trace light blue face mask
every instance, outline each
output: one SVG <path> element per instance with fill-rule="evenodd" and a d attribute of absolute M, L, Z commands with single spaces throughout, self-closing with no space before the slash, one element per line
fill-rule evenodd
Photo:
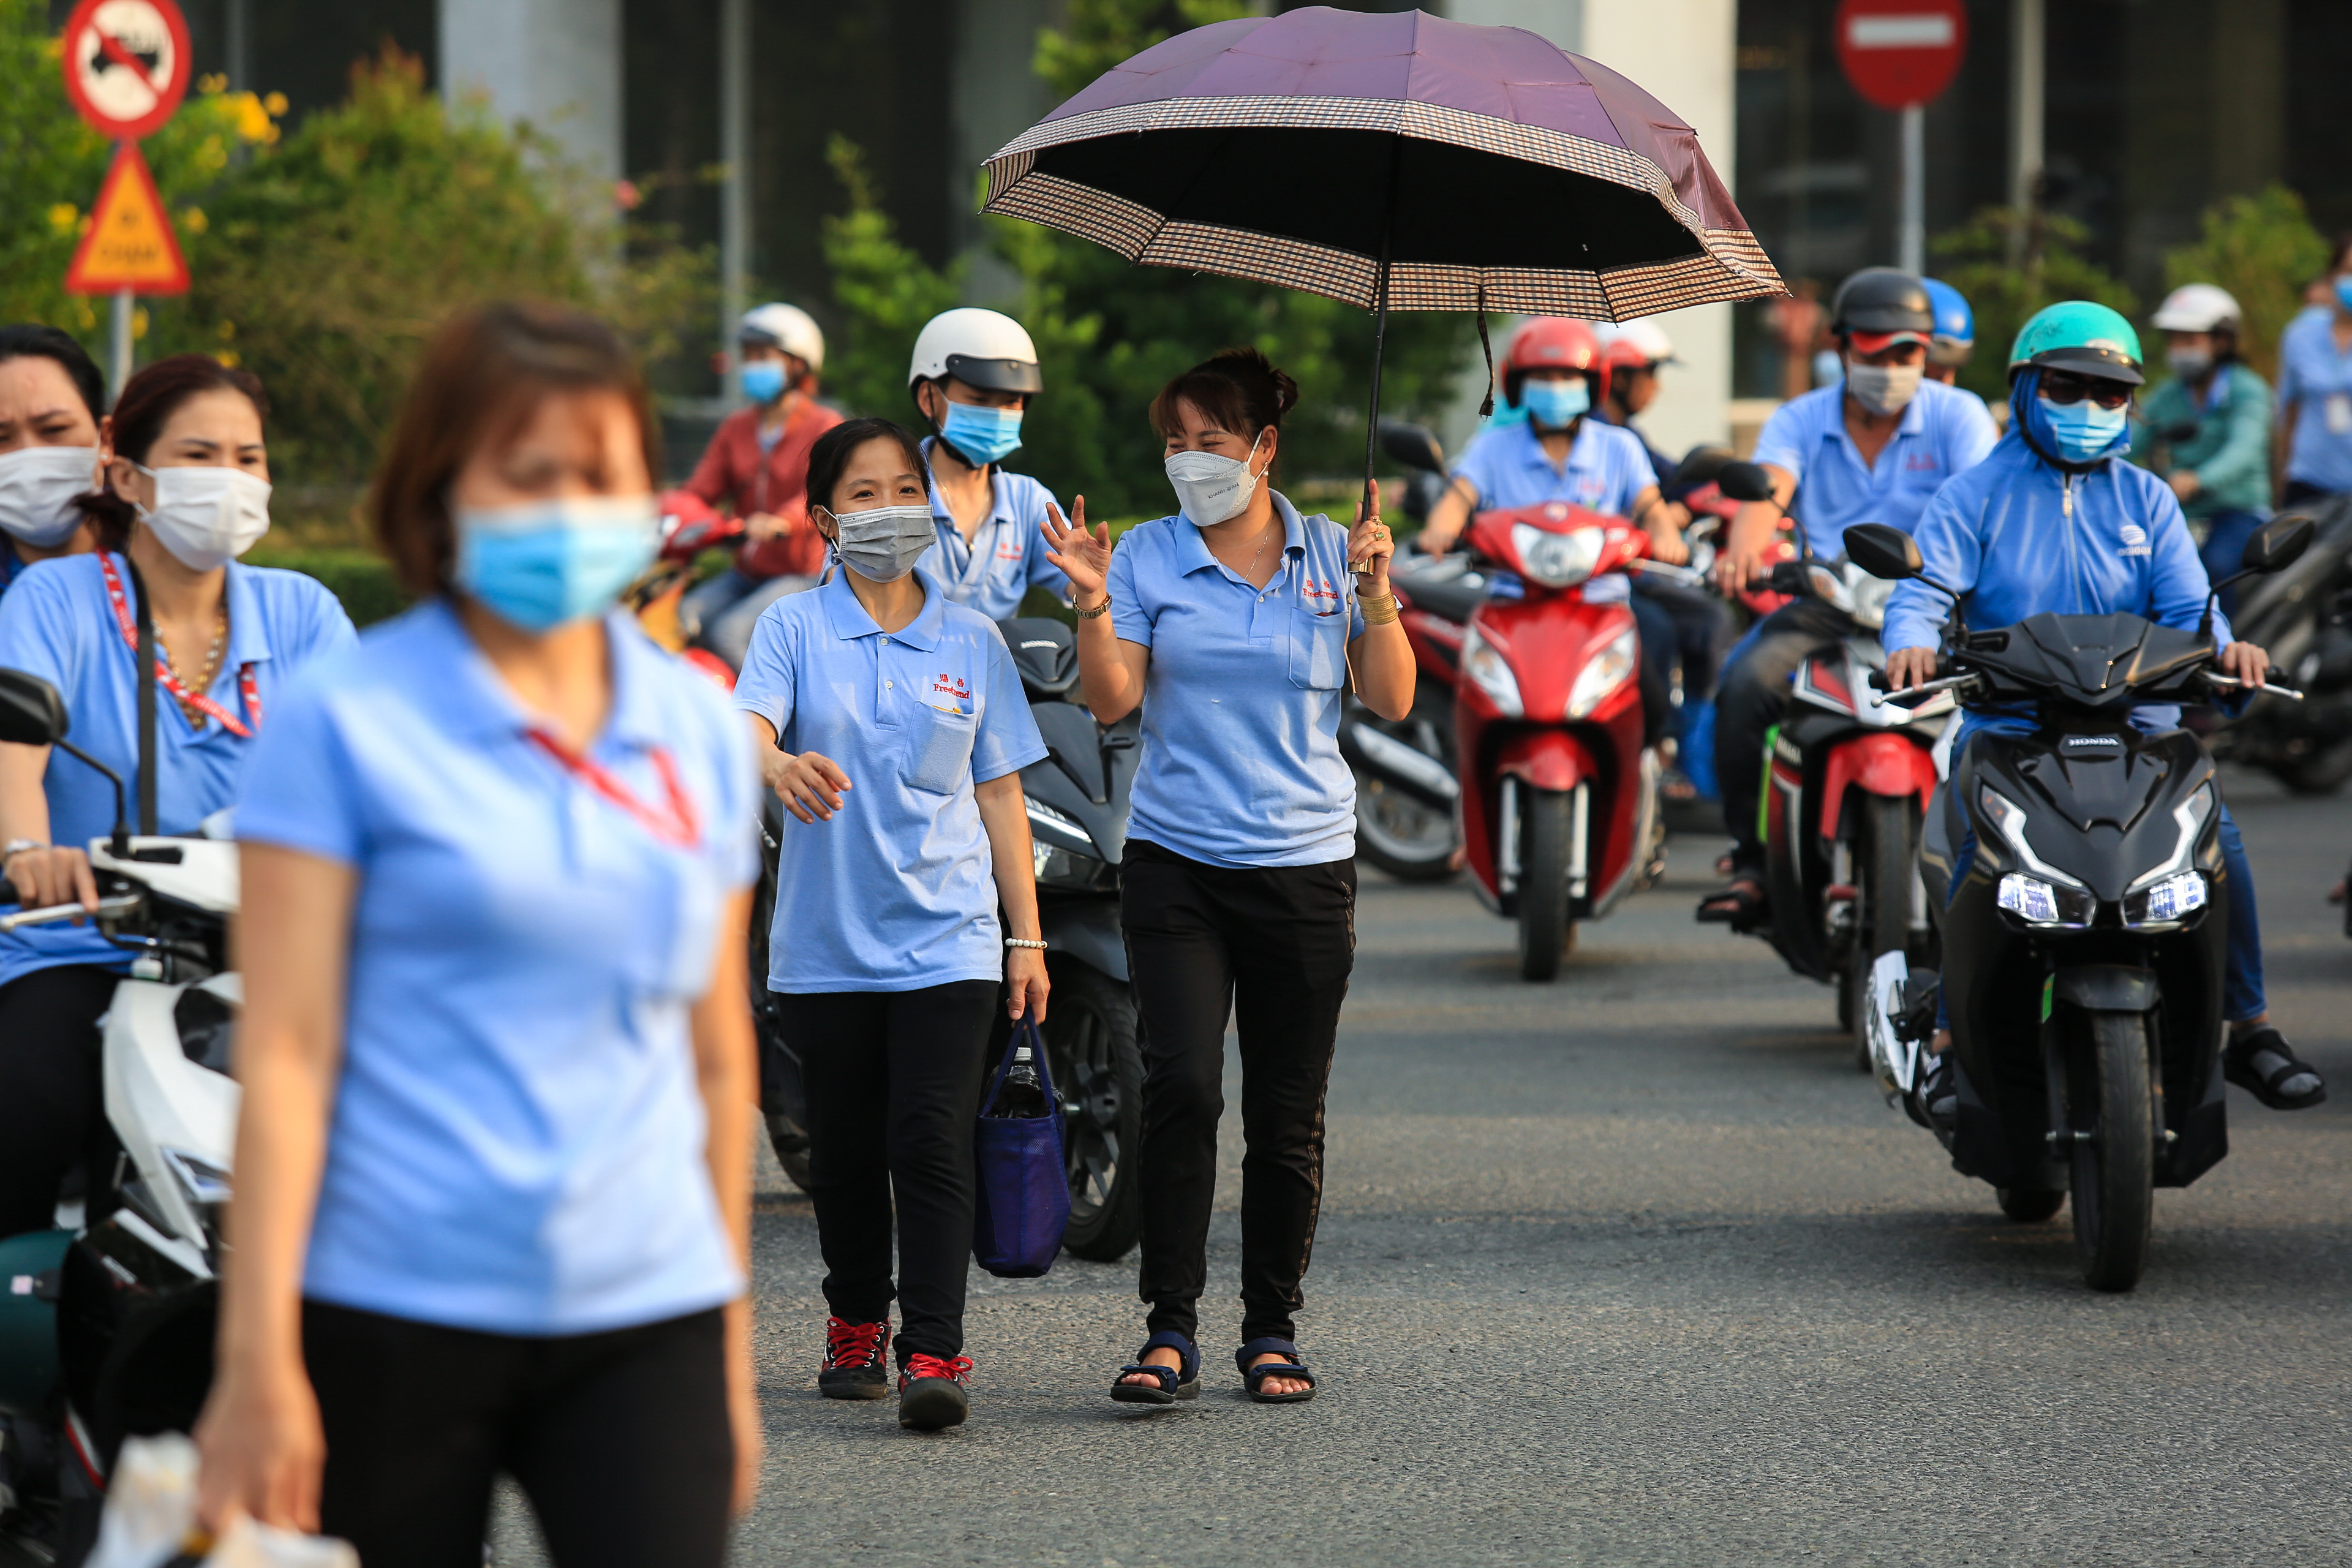
<path fill-rule="evenodd" d="M 940 431 L 941 437 L 972 465 L 982 468 L 1000 461 L 1022 445 L 1019 433 L 1024 411 L 1019 408 L 995 408 L 949 401 L 947 416 Z"/>
<path fill-rule="evenodd" d="M 1537 379 L 1531 376 L 1522 383 L 1519 401 L 1538 426 L 1553 429 L 1565 428 L 1590 410 L 1589 383 L 1581 375 L 1554 380 Z"/>
<path fill-rule="evenodd" d="M 507 621 L 529 632 L 541 633 L 607 608 L 654 558 L 661 537 L 652 496 L 611 499 L 563 499 L 494 508 L 456 508 L 457 552 L 456 586 Z"/>
<path fill-rule="evenodd" d="M 2337 301 L 2347 310 L 2352 310 L 2352 275 L 2338 275 L 2333 281 L 2333 291 Z"/>
<path fill-rule="evenodd" d="M 2053 404 L 2045 398 L 2037 398 L 2042 415 L 2047 423 L 2058 455 L 2069 462 L 2087 462 L 2106 455 L 2127 428 L 2128 405 L 2112 409 L 2104 408 L 2089 398 L 2067 405 Z"/>
<path fill-rule="evenodd" d="M 740 384 L 743 392 L 753 403 L 764 405 L 778 401 L 785 388 L 784 364 L 780 361 L 765 360 L 745 363 L 740 369 Z"/>

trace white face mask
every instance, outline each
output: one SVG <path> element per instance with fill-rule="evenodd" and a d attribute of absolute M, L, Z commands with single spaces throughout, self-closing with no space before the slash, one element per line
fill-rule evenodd
<path fill-rule="evenodd" d="M 903 505 L 875 508 L 846 513 L 834 513 L 838 531 L 835 546 L 845 563 L 862 575 L 877 583 L 894 582 L 908 574 L 923 553 L 938 541 L 934 516 L 928 505 Z"/>
<path fill-rule="evenodd" d="M 268 482 L 239 468 L 210 465 L 169 467 L 155 470 L 132 463 L 155 482 L 156 500 L 152 509 L 139 509 L 140 519 L 179 562 L 195 571 L 211 571 L 243 554 L 269 530 L 268 505 L 272 488 Z"/>
<path fill-rule="evenodd" d="M 1179 498 L 1181 513 L 1198 527 L 1212 526 L 1239 515 L 1251 502 L 1261 475 L 1251 469 L 1247 461 L 1202 451 L 1182 451 L 1169 456 L 1164 462 L 1165 471 Z M 1254 458 L 1259 443 L 1254 440 L 1249 455 Z"/>
<path fill-rule="evenodd" d="M 1914 399 L 1923 378 L 1924 364 L 1877 366 L 1853 363 L 1846 370 L 1846 387 L 1867 411 L 1884 416 L 1900 412 Z"/>
<path fill-rule="evenodd" d="M 92 447 L 31 446 L 0 456 L 0 528 L 31 548 L 53 549 L 68 540 L 83 522 L 83 514 L 70 504 L 75 497 L 91 491 L 99 450 Z"/>

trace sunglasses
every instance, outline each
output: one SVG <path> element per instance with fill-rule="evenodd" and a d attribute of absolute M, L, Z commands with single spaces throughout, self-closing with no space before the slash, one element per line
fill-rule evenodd
<path fill-rule="evenodd" d="M 2128 384 L 2105 378 L 2090 378 L 2055 371 L 2044 372 L 2041 385 L 2041 395 L 2054 405 L 2072 405 L 2088 398 L 2101 407 L 2110 410 L 2124 407 L 2131 400 L 2132 389 Z"/>

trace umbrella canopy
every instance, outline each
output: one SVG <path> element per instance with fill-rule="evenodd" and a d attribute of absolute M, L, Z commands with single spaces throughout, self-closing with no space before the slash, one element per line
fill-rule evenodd
<path fill-rule="evenodd" d="M 1085 237 L 1134 261 L 1224 274 L 1319 293 L 1369 309 L 1497 310 L 1621 321 L 1697 303 L 1782 294 L 1782 283 L 1683 120 L 1625 78 L 1522 29 L 1459 24 L 1420 12 L 1369 14 L 1318 7 L 1213 24 L 1170 38 L 1115 68 L 990 159 L 987 212 L 1022 217 Z"/>

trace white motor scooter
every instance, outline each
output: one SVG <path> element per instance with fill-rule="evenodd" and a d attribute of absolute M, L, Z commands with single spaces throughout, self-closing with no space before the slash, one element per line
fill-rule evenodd
<path fill-rule="evenodd" d="M 58 1227 L 0 1240 L 0 1531 L 58 1564 L 78 1564 L 92 1546 L 108 1475 L 125 1436 L 191 1428 L 211 1382 L 220 1217 L 226 1201 L 240 1089 L 228 1074 L 230 1039 L 242 994 L 238 976 L 227 969 L 226 929 L 239 900 L 236 845 L 219 838 L 133 836 L 123 819 L 121 780 L 67 741 L 68 717 L 57 691 L 37 677 L 0 668 L 0 741 L 65 749 L 115 782 L 117 829 L 89 847 L 100 896 L 95 915 L 79 904 L 0 911 L 0 931 L 87 919 L 132 959 L 100 1025 L 105 1113 L 121 1151 L 104 1170 L 86 1171 L 82 1199 L 60 1206 Z"/>

